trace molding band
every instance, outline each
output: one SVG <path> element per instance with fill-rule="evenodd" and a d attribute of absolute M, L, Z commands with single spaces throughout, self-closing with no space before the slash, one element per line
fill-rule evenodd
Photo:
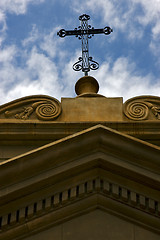
<path fill-rule="evenodd" d="M 106 197 L 112 199 L 129 206 L 137 209 L 154 216 L 160 218 L 160 202 L 156 201 L 138 193 L 132 191 L 126 188 L 113 183 L 108 182 L 106 179 L 98 178 L 87 181 L 82 184 L 75 186 L 65 190 L 66 191 L 56 193 L 46 198 L 44 196 L 43 200 L 38 200 L 35 202 L 20 209 L 11 213 L 6 214 L 0 218 L 1 227 L 1 231 L 5 231 L 15 226 L 20 225 L 47 213 L 51 211 L 54 211 L 60 208 L 64 207 L 64 205 L 69 204 L 93 194 L 97 193 L 102 194 Z"/>

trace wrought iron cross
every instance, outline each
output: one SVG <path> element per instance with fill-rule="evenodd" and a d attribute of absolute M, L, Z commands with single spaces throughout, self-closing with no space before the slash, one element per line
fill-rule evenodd
<path fill-rule="evenodd" d="M 84 14 L 78 17 L 81 22 L 81 26 L 78 27 L 73 30 L 68 30 L 62 29 L 56 34 L 60 37 L 70 36 L 74 35 L 79 38 L 78 39 L 82 40 L 82 57 L 79 57 L 78 61 L 73 65 L 73 69 L 76 71 L 80 71 L 81 69 L 84 73 L 86 77 L 87 76 L 89 71 L 91 70 L 95 70 L 99 68 L 99 64 L 90 57 L 89 56 L 89 50 L 88 43 L 88 39 L 93 38 L 91 37 L 95 35 L 93 34 L 100 34 L 105 33 L 103 34 L 108 35 L 113 31 L 110 27 L 106 26 L 105 28 L 101 29 L 95 29 L 89 25 L 88 26 L 88 21 L 90 18 L 90 16 L 86 14 Z"/>

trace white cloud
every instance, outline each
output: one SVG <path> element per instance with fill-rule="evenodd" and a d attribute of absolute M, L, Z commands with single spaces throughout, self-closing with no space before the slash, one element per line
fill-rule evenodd
<path fill-rule="evenodd" d="M 156 0 L 152 1 L 148 0 L 131 0 L 134 1 L 136 3 L 141 4 L 141 6 L 143 10 L 143 14 L 137 17 L 137 19 L 141 25 L 145 26 L 151 25 L 152 27 L 151 26 L 152 35 L 150 45 L 151 50 L 154 55 L 158 56 L 158 55 L 160 52 L 160 47 L 159 43 L 160 39 L 160 0 Z M 158 60 L 159 62 L 160 60 L 160 59 Z"/>
<path fill-rule="evenodd" d="M 35 24 L 33 24 L 32 29 L 32 31 L 30 32 L 28 37 L 22 41 L 22 42 L 23 47 L 27 47 L 26 46 L 33 43 L 38 40 L 39 36 L 39 33 L 37 28 Z"/>
<path fill-rule="evenodd" d="M 64 56 L 63 51 L 61 51 L 61 45 L 63 41 L 56 43 L 55 39 L 57 30 L 57 28 L 53 29 L 47 35 L 40 33 L 34 25 L 32 32 L 27 39 L 26 38 L 23 42 L 24 49 L 19 48 L 14 46 L 15 45 L 4 47 L 0 52 L 0 66 L 1 86 L 0 90 L 1 96 L 0 102 L 1 104 L 7 101 L 10 101 L 17 98 L 28 95 L 40 94 L 44 94 L 51 95 L 60 99 L 64 90 L 64 84 L 60 79 L 59 75 L 61 64 L 56 63 L 61 61 Z M 17 56 L 21 57 L 22 64 L 17 64 Z M 53 57 L 57 58 L 55 63 Z"/>
<path fill-rule="evenodd" d="M 4 12 L 2 11 L 0 11 L 0 32 L 2 32 L 6 30 L 7 28 L 5 18 L 6 18 Z"/>
<path fill-rule="evenodd" d="M 159 97 L 160 91 L 160 79 L 155 79 L 155 77 L 151 75 L 142 76 L 141 73 L 137 72 L 136 70 L 136 66 L 135 64 L 130 62 L 129 59 L 123 57 L 119 57 L 114 63 L 110 62 L 106 63 L 103 63 L 99 70 L 93 75 L 95 75 L 97 80 L 99 80 L 100 86 L 100 94 L 104 95 L 108 97 L 121 97 L 123 96 L 125 100 L 129 98 L 141 95 L 158 95 Z"/>
<path fill-rule="evenodd" d="M 0 71 L 1 79 L 1 96 L 5 97 L 0 99 L 1 103 L 15 99 L 24 96 L 38 94 L 46 94 L 54 96 L 60 99 L 61 86 L 58 80 L 58 72 L 54 63 L 45 56 L 45 55 L 38 53 L 36 49 L 33 49 L 28 57 L 25 67 L 23 68 L 18 67 L 11 63 L 3 66 Z"/>
<path fill-rule="evenodd" d="M 160 45 L 156 43 L 158 38 L 160 41 L 160 0 L 153 0 L 155 1 L 147 0 L 123 0 L 119 1 L 111 0 L 90 0 L 84 1 L 78 0 L 73 2 L 73 8 L 75 12 L 81 13 L 86 12 L 84 13 L 90 12 L 97 16 L 101 16 L 103 23 L 108 25 L 112 27 L 115 31 L 114 32 L 114 36 L 111 36 L 112 40 L 118 33 L 118 31 L 124 32 L 126 37 L 132 40 L 136 40 L 146 36 L 144 34 L 145 27 L 149 26 L 151 29 L 151 39 L 152 45 L 151 52 L 153 49 L 153 47 L 160 50 Z"/>
<path fill-rule="evenodd" d="M 5 33 L 7 29 L 6 18 L 7 20 L 7 13 L 10 13 L 18 15 L 21 14 L 25 14 L 27 10 L 28 5 L 31 4 L 38 4 L 43 2 L 46 0 L 1 0 L 0 3 L 0 48 L 2 43 L 5 39 Z"/>
<path fill-rule="evenodd" d="M 15 80 L 17 73 L 17 71 L 15 71 L 15 62 L 17 51 L 16 47 L 13 45 L 6 47 L 2 50 L 0 52 L 0 81 L 1 79 L 0 83 L 1 89 L 5 90 L 4 91 L 8 89 L 9 85 L 13 83 Z M 14 76 L 15 78 L 12 77 Z"/>
<path fill-rule="evenodd" d="M 48 34 L 44 36 L 43 40 L 40 45 L 40 48 L 48 54 L 48 56 L 51 56 L 49 57 L 54 58 L 57 54 L 57 49 L 60 45 L 61 44 L 59 40 L 58 42 L 56 38 L 55 40 L 55 37 L 57 33 L 57 32 L 60 28 L 61 27 L 57 27 L 55 28 Z M 65 52 L 64 50 L 64 52 L 60 51 L 59 54 L 63 53 L 64 54 Z"/>
<path fill-rule="evenodd" d="M 1 47 L 3 40 L 4 42 L 5 37 L 5 33 L 7 29 L 6 21 L 6 17 L 4 13 L 2 13 L 4 12 L 0 10 L 0 47 Z"/>
<path fill-rule="evenodd" d="M 36 45 L 43 51 L 51 58 L 54 58 L 57 54 L 57 49 L 61 44 L 61 43 L 63 40 L 61 39 L 62 41 L 57 41 L 57 38 L 54 38 L 57 36 L 57 32 L 60 28 L 61 27 L 56 27 L 51 30 L 50 32 L 46 33 L 40 32 L 36 26 L 37 25 L 33 24 L 32 29 L 32 31 L 30 32 L 28 37 L 22 41 L 22 43 L 23 47 L 27 48 L 27 47 Z M 64 50 L 59 52 L 59 57 L 60 57 L 64 58 L 66 56 L 65 49 Z"/>
<path fill-rule="evenodd" d="M 95 15 L 97 16 L 101 16 L 102 18 L 103 23 L 112 26 L 117 31 L 121 30 L 122 31 L 126 30 L 126 27 L 130 24 L 130 20 L 132 17 L 132 23 L 133 21 L 133 20 L 132 16 L 135 8 L 134 9 L 134 5 L 131 0 L 127 1 L 121 1 L 103 0 L 98 0 L 100 1 L 95 0 L 91 0 L 85 1 L 85 3 L 84 4 L 79 0 L 75 2 L 73 2 L 73 9 L 78 12 L 80 13 L 85 12 L 91 12 Z M 125 11 L 124 9 L 125 6 Z"/>
<path fill-rule="evenodd" d="M 1 11 L 7 12 L 14 13 L 18 15 L 19 14 L 24 14 L 26 12 L 27 8 L 28 5 L 32 3 L 32 4 L 36 4 L 44 2 L 44 0 L 2 0 L 4 1 L 0 1 L 0 7 Z"/>
<path fill-rule="evenodd" d="M 154 39 L 156 40 L 160 35 L 160 22 L 159 22 L 152 28 L 153 38 Z"/>
<path fill-rule="evenodd" d="M 8 64 L 12 61 L 13 61 L 14 58 L 16 53 L 16 47 L 13 45 L 9 45 L 11 46 L 4 48 L 6 49 L 1 50 L 0 55 L 0 62 L 4 64 Z"/>
<path fill-rule="evenodd" d="M 142 13 L 138 18 L 139 22 L 144 25 L 146 25 L 153 22 L 157 22 L 159 21 L 160 5 L 160 0 L 156 0 L 152 1 L 148 0 L 131 0 L 136 4 L 140 4 L 142 8 L 143 12 Z"/>
<path fill-rule="evenodd" d="M 53 88 L 55 91 L 56 89 L 56 95 L 60 95 L 58 94 L 60 91 L 60 87 L 58 83 L 58 71 L 56 66 L 54 62 L 48 57 L 43 54 L 38 52 L 36 48 L 33 48 L 27 61 L 26 66 L 27 64 L 27 69 L 29 72 L 30 76 L 32 76 L 32 80 L 35 80 L 37 83 L 37 89 L 42 90 L 47 92 L 51 92 Z M 49 88 L 47 87 L 50 86 Z"/>

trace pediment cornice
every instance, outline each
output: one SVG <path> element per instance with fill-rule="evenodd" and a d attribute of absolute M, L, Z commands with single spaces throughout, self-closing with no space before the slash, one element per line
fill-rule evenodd
<path fill-rule="evenodd" d="M 100 168 L 113 173 L 117 175 L 148 187 L 152 189 L 159 190 L 160 180 L 160 160 L 159 162 L 160 151 L 159 147 L 144 142 L 100 125 L 91 128 L 46 145 L 37 149 L 9 160 L 0 165 L 0 169 L 1 173 L 0 178 L 1 192 L 0 203 L 6 201 L 8 195 L 15 198 L 15 191 L 17 196 L 20 196 L 25 190 L 26 194 L 37 189 L 44 187 L 54 181 L 54 184 L 62 179 L 66 179 L 71 175 L 75 175 L 84 171 L 88 171 L 93 168 Z M 7 195 L 6 192 L 6 187 L 7 189 Z"/>

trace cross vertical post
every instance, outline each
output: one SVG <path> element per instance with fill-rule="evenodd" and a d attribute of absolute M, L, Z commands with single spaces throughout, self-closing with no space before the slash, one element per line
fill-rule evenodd
<path fill-rule="evenodd" d="M 78 27 L 78 29 L 76 28 L 73 30 L 68 30 L 62 29 L 56 34 L 61 37 L 76 35 L 74 36 L 78 37 L 78 39 L 82 40 L 82 57 L 79 57 L 78 61 L 74 64 L 73 63 L 73 68 L 75 71 L 79 71 L 81 70 L 83 71 L 85 76 L 87 76 L 89 71 L 91 70 L 95 70 L 99 68 L 99 66 L 98 62 L 94 61 L 89 55 L 88 39 L 93 38 L 91 37 L 95 35 L 93 34 L 100 34 L 104 33 L 105 35 L 109 35 L 113 30 L 109 27 L 108 26 L 102 29 L 95 29 L 89 25 L 88 26 L 88 21 L 90 18 L 90 16 L 86 14 L 84 14 L 78 17 L 81 22 L 81 26 Z"/>
<path fill-rule="evenodd" d="M 86 77 L 88 75 L 89 67 L 89 54 L 88 39 L 88 34 L 83 34 L 81 35 L 82 41 L 82 70 L 85 74 Z M 86 31 L 87 32 L 89 27 L 88 24 L 89 17 L 80 16 L 80 18 L 79 18 L 81 21 L 81 29 L 82 31 Z"/>

